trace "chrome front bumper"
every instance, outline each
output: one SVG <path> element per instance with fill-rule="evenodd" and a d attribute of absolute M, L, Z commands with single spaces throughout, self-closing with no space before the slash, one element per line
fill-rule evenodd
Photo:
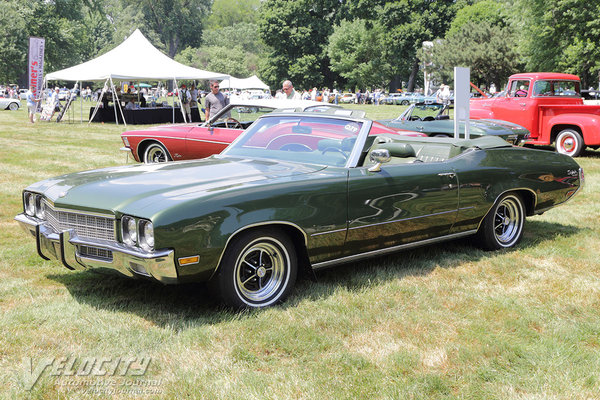
<path fill-rule="evenodd" d="M 69 270 L 99 269 L 113 270 L 129 277 L 139 278 L 143 277 L 152 278 L 166 284 L 177 283 L 177 270 L 176 270 L 173 250 L 160 250 L 152 252 L 146 252 L 130 248 L 116 242 L 92 239 L 84 239 L 77 236 L 74 230 L 67 230 L 57 233 L 43 221 L 24 214 L 20 214 L 14 217 L 24 230 L 35 238 L 37 251 L 44 260 L 57 259 Z M 82 248 L 89 248 L 111 252 L 113 257 L 107 258 L 82 255 Z"/>

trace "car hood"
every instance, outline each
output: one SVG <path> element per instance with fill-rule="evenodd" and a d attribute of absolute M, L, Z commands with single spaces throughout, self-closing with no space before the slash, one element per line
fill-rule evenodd
<path fill-rule="evenodd" d="M 278 179 L 284 179 L 321 170 L 326 167 L 320 166 L 236 158 L 211 157 L 200 160 L 115 167 L 74 173 L 45 180 L 29 186 L 26 190 L 43 193 L 56 207 L 94 212 L 127 212 L 130 206 L 139 211 L 156 203 L 167 202 L 176 198 L 214 194 L 228 190 L 248 187 L 264 181 L 272 182 Z"/>

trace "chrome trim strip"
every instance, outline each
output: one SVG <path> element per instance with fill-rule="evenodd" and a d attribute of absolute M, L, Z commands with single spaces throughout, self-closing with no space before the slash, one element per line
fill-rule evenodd
<path fill-rule="evenodd" d="M 309 235 L 312 237 L 323 235 L 336 233 L 341 232 L 343 232 L 347 230 L 347 228 L 343 228 L 341 229 L 340 229 L 329 231 L 324 232 L 316 233 Z"/>
<path fill-rule="evenodd" d="M 312 264 L 314 270 L 328 267 L 333 265 L 338 264 L 356 261 L 366 258 L 396 252 L 400 250 L 408 249 L 434 243 L 441 242 L 475 234 L 477 230 L 473 230 L 452 234 L 446 236 L 429 239 L 395 246 L 384 249 L 376 250 L 358 254 L 318 263 Z"/>
<path fill-rule="evenodd" d="M 43 199 L 46 203 L 52 207 L 55 211 L 59 211 L 68 213 L 88 215 L 93 216 L 116 220 L 116 218 L 114 214 L 106 214 L 95 212 L 85 211 L 81 210 L 56 207 L 54 202 L 53 202 L 46 197 L 44 195 Z"/>
<path fill-rule="evenodd" d="M 354 227 L 349 228 L 349 230 L 351 230 L 371 227 L 376 226 L 405 221 L 422 218 L 441 215 L 450 213 L 454 213 L 458 211 L 458 209 L 454 210 L 452 210 L 436 213 L 425 215 L 395 220 L 391 221 L 381 222 L 373 224 L 365 225 Z"/>
<path fill-rule="evenodd" d="M 146 138 L 139 142 L 140 144 L 146 141 L 151 141 L 155 140 L 164 146 L 164 143 L 157 139 L 166 139 L 179 140 L 192 141 L 203 142 L 228 145 L 229 142 L 210 140 L 200 139 L 195 139 L 187 137 L 182 137 L 158 136 L 153 136 L 149 137 L 148 135 L 129 135 L 126 137 L 139 137 Z"/>
<path fill-rule="evenodd" d="M 293 223 L 285 221 L 264 221 L 266 222 L 253 223 L 240 228 L 233 232 L 229 237 L 226 242 L 220 255 L 217 263 L 211 276 L 209 280 L 217 274 L 220 266 L 221 261 L 228 246 L 231 240 L 238 234 L 248 229 L 262 226 L 273 225 L 288 225 L 293 227 L 300 231 L 304 237 L 304 246 L 308 248 L 308 238 L 306 232 L 299 226 Z"/>

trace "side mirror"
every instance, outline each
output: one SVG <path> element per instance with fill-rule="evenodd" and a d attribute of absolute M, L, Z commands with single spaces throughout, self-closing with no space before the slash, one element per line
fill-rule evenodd
<path fill-rule="evenodd" d="M 370 154 L 370 161 L 375 163 L 377 163 L 368 169 L 371 172 L 381 172 L 381 163 L 387 163 L 391 160 L 391 156 L 389 150 L 385 149 L 374 149 Z"/>

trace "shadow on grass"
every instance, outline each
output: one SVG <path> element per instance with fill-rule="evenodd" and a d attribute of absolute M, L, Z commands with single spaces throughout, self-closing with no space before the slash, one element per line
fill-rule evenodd
<path fill-rule="evenodd" d="M 168 326 L 180 330 L 199 325 L 212 324 L 230 320 L 252 318 L 261 311 L 235 311 L 227 308 L 210 295 L 204 284 L 189 284 L 166 286 L 157 283 L 86 271 L 52 274 L 47 277 L 64 285 L 76 301 L 101 309 L 127 313 L 134 313 L 161 326 Z M 400 252 L 359 262 L 345 264 L 317 273 L 317 282 L 300 278 L 292 295 L 283 305 L 277 306 L 283 309 L 293 307 L 303 300 L 316 300 L 328 297 L 340 288 L 357 292 L 390 280 L 430 274 L 435 268 L 453 268 L 464 263 L 496 256 L 499 252 L 486 252 L 472 246 L 472 237 Z M 543 242 L 552 240 L 559 236 L 573 236 L 581 230 L 575 226 L 541 221 L 527 221 L 524 238 L 518 246 L 520 250 L 538 245 Z M 512 252 L 516 250 L 508 249 L 500 252 Z"/>

